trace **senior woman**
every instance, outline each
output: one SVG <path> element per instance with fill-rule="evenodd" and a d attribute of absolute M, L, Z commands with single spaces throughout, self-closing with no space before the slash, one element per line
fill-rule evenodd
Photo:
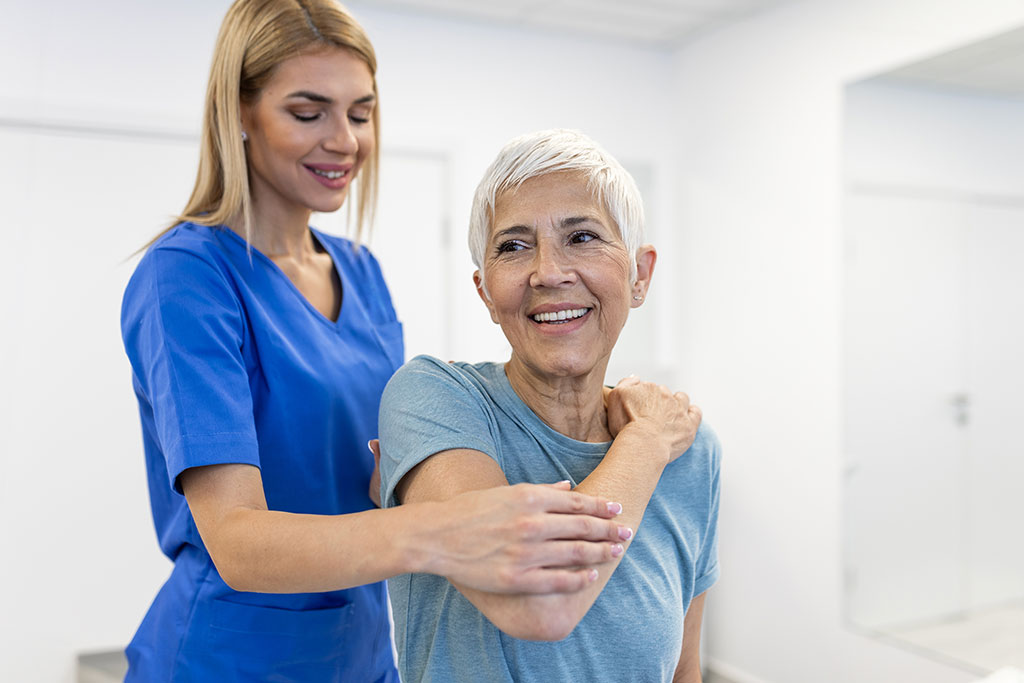
<path fill-rule="evenodd" d="M 513 350 L 508 363 L 445 363 L 421 355 L 399 370 L 385 389 L 380 415 L 382 496 L 386 506 L 448 499 L 467 491 L 516 483 L 569 479 L 577 490 L 623 502 L 621 521 L 637 533 L 594 571 L 597 579 L 585 590 L 571 595 L 492 594 L 435 576 L 409 573 L 390 580 L 400 669 L 404 681 L 568 681 L 573 680 L 700 681 L 699 640 L 704 594 L 718 576 L 716 541 L 719 459 L 718 441 L 685 396 L 631 378 L 608 390 L 603 382 L 610 355 L 630 310 L 643 304 L 655 266 L 656 250 L 642 243 L 643 212 L 639 194 L 629 174 L 608 154 L 581 133 L 556 129 L 512 139 L 486 173 L 475 195 L 469 240 L 477 270 L 473 279 L 493 321 L 500 325 Z"/>

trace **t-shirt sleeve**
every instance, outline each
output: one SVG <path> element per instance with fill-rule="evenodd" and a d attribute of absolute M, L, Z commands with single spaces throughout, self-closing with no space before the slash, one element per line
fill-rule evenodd
<path fill-rule="evenodd" d="M 122 334 L 145 410 L 151 410 L 154 436 L 164 456 L 170 484 L 179 492 L 178 476 L 187 468 L 235 462 L 260 466 L 249 379 L 242 352 L 245 324 L 236 291 L 216 264 L 193 252 L 169 248 L 157 248 L 146 254 L 129 283 L 122 306 Z"/>
<path fill-rule="evenodd" d="M 430 357 L 420 356 L 411 360 L 392 377 L 384 391 L 379 414 L 381 497 L 384 507 L 393 507 L 399 504 L 395 496 L 397 485 L 412 468 L 432 455 L 446 450 L 462 448 L 480 451 L 501 464 L 492 427 L 493 423 L 479 390 L 457 368 Z"/>
<path fill-rule="evenodd" d="M 712 430 L 702 425 L 701 430 L 705 432 L 704 437 L 708 447 L 709 469 L 711 486 L 707 522 L 699 555 L 696 562 L 694 596 L 700 595 L 713 585 L 719 577 L 718 548 L 718 522 L 720 491 L 721 447 L 718 438 Z"/>

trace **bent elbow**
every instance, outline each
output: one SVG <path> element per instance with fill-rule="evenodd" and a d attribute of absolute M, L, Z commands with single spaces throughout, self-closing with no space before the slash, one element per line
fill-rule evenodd
<path fill-rule="evenodd" d="M 513 637 L 524 640 L 553 642 L 562 640 L 569 636 L 579 622 L 580 617 L 574 617 L 566 612 L 545 612 L 531 615 L 517 624 L 498 625 L 500 630 Z"/>
<path fill-rule="evenodd" d="M 231 589 L 238 592 L 266 592 L 257 585 L 259 579 L 252 570 L 252 566 L 244 560 L 220 549 L 216 552 L 208 546 L 208 551 L 215 570 L 223 582 Z"/>
<path fill-rule="evenodd" d="M 238 571 L 232 567 L 230 563 L 213 560 L 214 566 L 222 581 L 231 589 L 238 592 L 252 592 L 254 587 L 250 586 L 244 573 Z"/>

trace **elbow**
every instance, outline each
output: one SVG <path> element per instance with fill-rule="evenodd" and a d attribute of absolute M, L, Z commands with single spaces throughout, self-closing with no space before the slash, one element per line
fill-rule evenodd
<path fill-rule="evenodd" d="M 524 640 L 553 642 L 562 640 L 569 636 L 579 622 L 581 617 L 572 615 L 568 610 L 549 611 L 528 613 L 522 618 L 495 625 L 509 636 Z"/>
<path fill-rule="evenodd" d="M 239 567 L 237 563 L 233 563 L 222 556 L 218 557 L 211 553 L 211 558 L 218 574 L 227 586 L 233 590 L 239 592 L 252 592 L 257 590 L 252 584 L 251 578 Z"/>
<path fill-rule="evenodd" d="M 207 544 L 207 549 L 216 571 L 220 578 L 231 589 L 238 592 L 267 592 L 266 587 L 259 586 L 259 575 L 253 571 L 253 563 L 236 552 L 230 552 L 227 548 L 214 545 Z"/>

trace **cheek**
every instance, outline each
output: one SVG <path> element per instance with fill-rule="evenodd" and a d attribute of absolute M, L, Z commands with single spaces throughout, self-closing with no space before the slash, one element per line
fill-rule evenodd
<path fill-rule="evenodd" d="M 360 158 L 365 160 L 371 155 L 375 147 L 375 142 L 374 130 L 371 124 L 360 128 L 356 134 L 356 138 L 358 145 L 358 154 Z"/>
<path fill-rule="evenodd" d="M 494 273 L 489 271 L 486 278 L 487 290 L 490 296 L 491 305 L 495 311 L 501 314 L 506 314 L 518 311 L 522 299 L 521 288 L 517 286 L 515 279 L 508 277 L 506 273 Z"/>

